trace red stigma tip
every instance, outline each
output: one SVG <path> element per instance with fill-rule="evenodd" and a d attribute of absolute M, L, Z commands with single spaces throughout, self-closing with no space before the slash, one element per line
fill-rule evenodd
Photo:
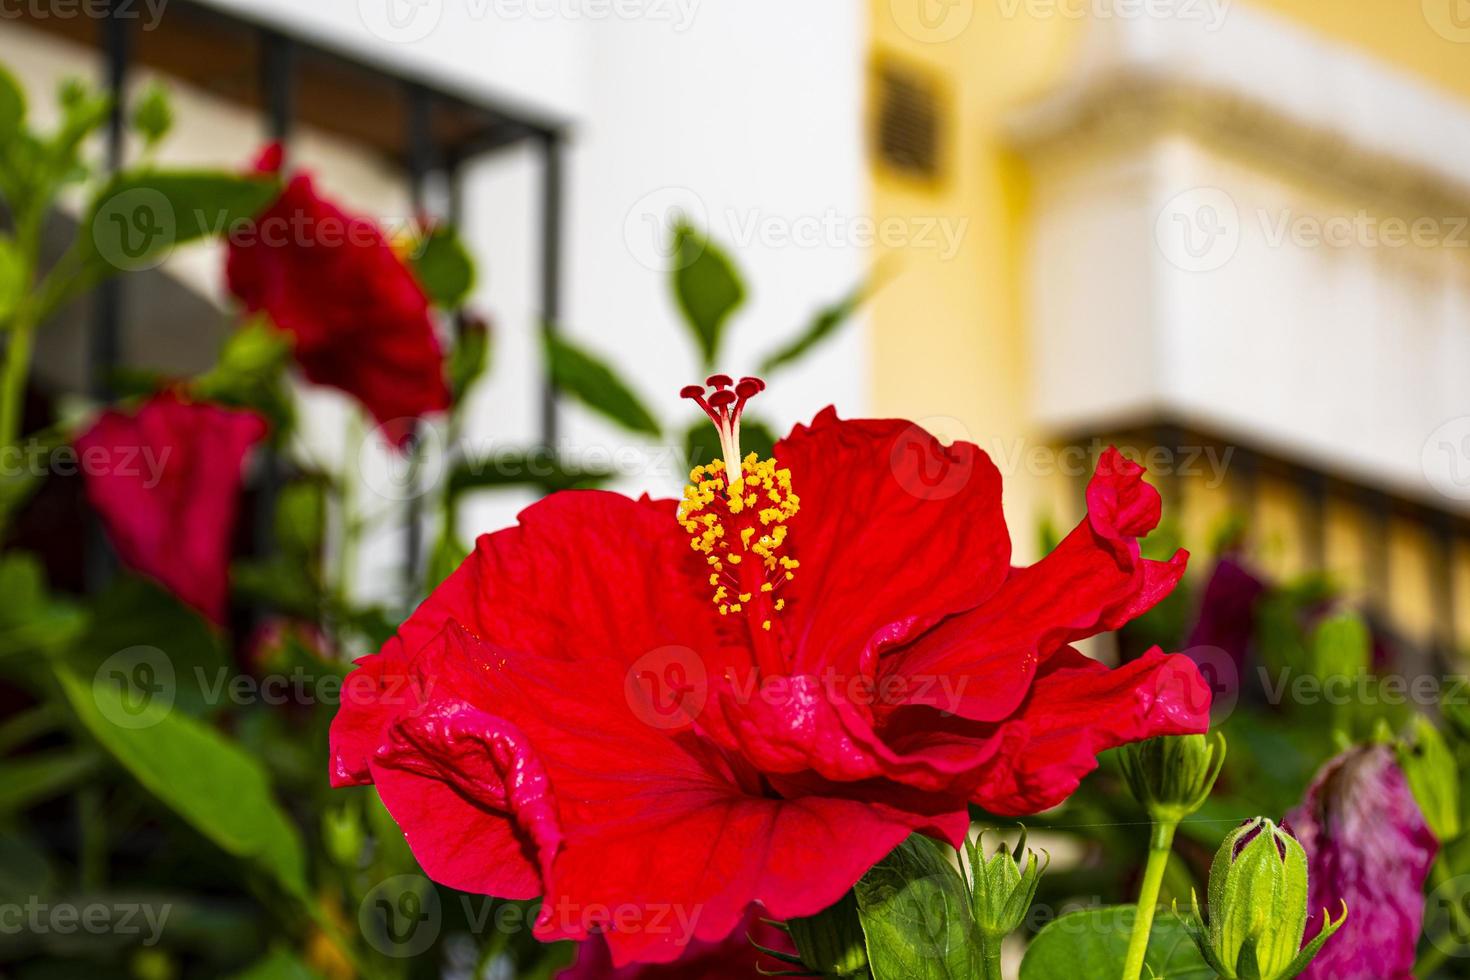
<path fill-rule="evenodd" d="M 764 386 L 757 378 L 747 377 L 741 380 L 735 387 L 736 394 L 742 399 L 749 399 L 762 390 Z"/>
<path fill-rule="evenodd" d="M 710 394 L 708 398 L 709 404 L 715 408 L 720 408 L 734 403 L 737 397 L 735 392 L 725 389 L 720 389 Z"/>
<path fill-rule="evenodd" d="M 706 380 L 706 385 L 721 389 L 729 387 L 733 382 L 730 376 L 722 374 L 716 374 L 709 376 Z"/>
<path fill-rule="evenodd" d="M 694 399 L 701 397 L 704 392 L 704 387 L 699 385 L 687 385 L 681 389 L 680 394 L 681 398 Z"/>

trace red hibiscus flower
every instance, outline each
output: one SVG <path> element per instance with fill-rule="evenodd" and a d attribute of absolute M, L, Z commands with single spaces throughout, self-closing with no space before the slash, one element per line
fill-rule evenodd
<path fill-rule="evenodd" d="M 252 312 L 262 311 L 293 336 L 295 357 L 309 381 L 341 389 L 358 400 L 382 424 L 389 439 L 400 447 L 411 431 L 411 419 L 449 407 L 441 348 L 433 328 L 428 297 L 373 221 L 347 213 L 316 193 L 310 175 L 300 172 L 289 181 L 280 197 L 248 226 L 231 234 L 226 272 L 228 288 Z M 282 162 L 281 148 L 274 144 L 262 153 L 256 170 L 276 173 Z"/>
<path fill-rule="evenodd" d="M 131 415 L 109 409 L 75 442 L 89 501 L 101 516 L 122 563 L 164 585 L 180 599 L 218 623 L 223 622 L 227 597 L 229 552 L 245 453 L 267 433 L 266 421 L 252 413 L 185 401 L 172 391 L 157 394 Z"/>
<path fill-rule="evenodd" d="M 833 903 L 871 866 L 914 830 L 959 843 L 973 802 L 1003 814 L 1030 814 L 1064 800 L 1107 748 L 1135 739 L 1206 730 L 1210 693 L 1189 659 L 1156 651 L 1113 671 L 1075 651 L 1071 642 L 1121 625 L 1165 596 L 1183 573 L 1184 553 L 1165 563 L 1141 560 L 1137 538 L 1156 526 L 1161 502 L 1138 468 L 1110 450 L 1087 488 L 1088 516 L 1051 554 L 1033 566 L 1012 569 L 996 468 L 973 444 L 943 445 L 907 421 L 840 421 L 830 409 L 776 445 L 774 461 L 739 457 L 739 411 L 762 383 L 718 376 L 685 390 L 717 421 L 725 459 L 697 468 L 681 503 L 591 491 L 556 493 L 522 512 L 519 526 L 480 538 L 475 552 L 419 608 L 380 653 L 359 660 L 331 733 L 334 784 L 374 783 L 429 876 L 453 888 L 510 897 L 544 896 L 535 932 L 545 940 L 605 934 L 615 963 L 674 960 L 687 936 L 718 942 L 758 900 L 775 919 L 813 914 Z"/>

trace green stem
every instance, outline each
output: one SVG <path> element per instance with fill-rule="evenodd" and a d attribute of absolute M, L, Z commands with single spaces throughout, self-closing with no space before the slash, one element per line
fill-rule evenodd
<path fill-rule="evenodd" d="M 3 366 L 0 370 L 0 448 L 16 445 L 19 439 L 26 381 L 28 376 L 34 337 L 34 322 L 24 309 L 18 312 L 12 322 Z"/>
<path fill-rule="evenodd" d="M 1156 822 L 1153 826 L 1148 857 L 1136 907 L 1137 912 L 1130 940 L 1121 980 L 1140 980 L 1161 885 L 1171 852 L 1173 839 L 1178 824 L 1177 820 L 1170 822 Z"/>
<path fill-rule="evenodd" d="M 1003 980 L 1001 969 L 1001 950 L 1004 936 L 982 934 L 981 939 L 982 969 L 982 980 Z"/>

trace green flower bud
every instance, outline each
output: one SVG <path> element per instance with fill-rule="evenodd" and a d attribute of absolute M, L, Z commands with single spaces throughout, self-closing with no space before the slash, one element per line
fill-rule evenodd
<path fill-rule="evenodd" d="M 1213 732 L 1207 735 L 1165 736 L 1127 745 L 1120 752 L 1120 764 L 1133 794 L 1156 823 L 1174 825 L 1200 808 L 1211 792 L 1225 760 L 1226 744 L 1222 733 Z"/>
<path fill-rule="evenodd" d="M 1039 862 L 1036 853 L 1026 848 L 1026 833 L 1023 827 L 1020 838 L 1013 850 L 1002 844 L 987 862 L 983 853 L 983 833 L 977 842 L 966 841 L 965 845 L 968 858 L 972 917 L 986 940 L 998 942 L 1021 925 L 1032 904 L 1041 878 L 1050 862 L 1049 854 L 1044 862 Z"/>
<path fill-rule="evenodd" d="M 1231 980 L 1288 980 L 1304 970 L 1323 944 L 1346 920 L 1346 908 L 1335 923 L 1324 913 L 1324 928 L 1304 949 L 1301 945 L 1307 923 L 1308 868 L 1305 851 L 1291 834 L 1268 819 L 1257 816 L 1226 836 L 1211 866 L 1208 888 L 1208 925 L 1203 921 L 1197 902 L 1193 902 L 1191 932 L 1206 962 L 1222 977 Z"/>
<path fill-rule="evenodd" d="M 1395 743 L 1398 760 L 1413 795 L 1436 838 L 1443 844 L 1460 836 L 1460 788 L 1457 764 L 1450 749 L 1432 722 L 1420 715 L 1416 715 L 1403 739 Z"/>
<path fill-rule="evenodd" d="M 789 919 L 785 925 L 799 952 L 801 965 L 822 976 L 868 976 L 868 963 L 865 940 L 854 893 L 850 889 L 839 902 L 814 916 Z M 787 957 L 772 953 L 781 959 L 789 961 Z"/>

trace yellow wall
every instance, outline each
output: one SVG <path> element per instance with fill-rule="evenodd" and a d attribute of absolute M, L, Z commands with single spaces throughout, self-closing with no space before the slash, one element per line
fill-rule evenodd
<path fill-rule="evenodd" d="M 971 438 L 990 450 L 1038 438 L 1029 420 L 1024 297 L 1028 176 L 1023 162 L 1005 148 L 1000 125 L 1011 108 L 1044 91 L 1067 71 L 1086 22 L 1071 16 L 1033 17 L 1025 0 L 871 0 L 871 59 L 892 58 L 933 71 L 947 92 L 944 179 L 930 187 L 872 164 L 872 205 L 877 220 L 933 217 L 967 222 L 959 251 L 947 260 L 929 248 L 888 249 L 895 276 L 873 302 L 873 396 L 876 412 L 921 420 L 943 436 Z M 1252 0 L 1251 6 L 1270 10 L 1333 39 L 1350 44 L 1470 101 L 1470 28 L 1457 44 L 1447 36 L 1444 15 L 1460 0 Z M 1000 461 L 1006 482 L 1006 504 L 1018 561 L 1035 558 L 1036 527 L 1043 516 L 1065 525 L 1079 516 L 1081 482 L 1042 476 Z M 1283 574 L 1301 571 L 1301 541 L 1287 540 L 1296 525 L 1296 504 L 1289 498 L 1262 488 L 1261 560 Z M 1413 580 L 1412 590 L 1396 589 L 1396 611 L 1418 632 L 1433 614 L 1421 572 L 1426 543 L 1396 532 L 1388 542 L 1400 584 Z M 1349 514 L 1329 510 L 1325 543 L 1330 563 L 1364 530 Z M 1195 536 L 1225 509 L 1221 490 L 1200 515 L 1186 515 L 1178 524 Z M 1360 556 L 1343 567 L 1344 584 L 1353 589 L 1364 585 Z M 1460 632 L 1470 632 L 1469 585 L 1458 599 Z"/>

